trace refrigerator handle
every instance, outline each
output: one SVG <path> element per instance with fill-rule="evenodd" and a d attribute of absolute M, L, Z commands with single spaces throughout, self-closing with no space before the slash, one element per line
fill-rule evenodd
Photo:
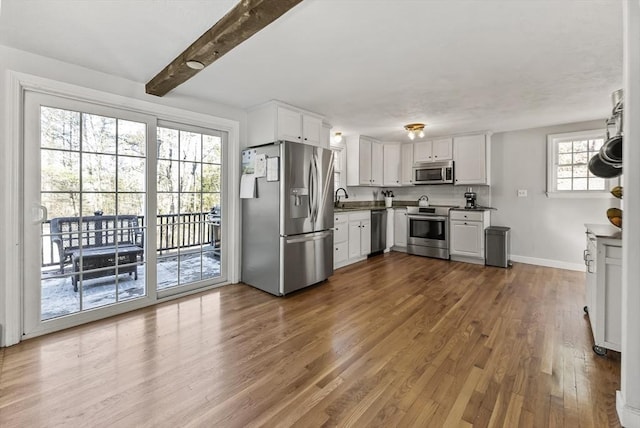
<path fill-rule="evenodd" d="M 332 232 L 331 230 L 327 230 L 329 231 L 317 232 L 318 233 L 300 235 L 292 237 L 287 237 L 285 241 L 286 244 L 300 243 L 304 242 L 315 241 L 321 240 L 329 237 Z"/>
<path fill-rule="evenodd" d="M 313 201 L 314 197 L 313 178 L 313 164 L 311 160 L 309 164 L 308 180 L 309 194 L 308 201 L 309 207 L 308 205 L 309 216 L 313 222 Z"/>

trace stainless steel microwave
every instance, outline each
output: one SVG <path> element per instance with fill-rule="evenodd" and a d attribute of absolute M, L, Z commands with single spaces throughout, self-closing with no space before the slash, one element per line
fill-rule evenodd
<path fill-rule="evenodd" d="M 453 161 L 448 161 L 444 162 L 418 162 L 413 164 L 413 184 L 452 184 L 454 181 L 454 165 Z"/>

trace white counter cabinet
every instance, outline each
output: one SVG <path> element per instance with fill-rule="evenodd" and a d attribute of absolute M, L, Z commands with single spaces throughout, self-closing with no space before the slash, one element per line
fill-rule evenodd
<path fill-rule="evenodd" d="M 393 250 L 406 252 L 407 240 L 407 208 L 394 208 L 394 237 Z"/>
<path fill-rule="evenodd" d="M 621 351 L 621 331 L 622 319 L 621 315 L 622 297 L 622 241 L 620 237 L 621 233 L 611 226 L 607 225 L 585 225 L 587 229 L 586 234 L 586 249 L 583 253 L 586 273 L 585 282 L 586 305 L 584 309 L 588 314 L 594 338 L 593 351 L 599 355 L 605 355 L 608 350 Z"/>
<path fill-rule="evenodd" d="M 334 213 L 334 268 L 338 268 L 366 259 L 371 250 L 371 213 L 368 209 L 361 211 Z"/>
<path fill-rule="evenodd" d="M 450 210 L 450 260 L 467 262 L 479 264 L 484 264 L 485 255 L 484 234 L 484 229 L 490 225 L 490 211 L 482 211 L 458 209 Z"/>

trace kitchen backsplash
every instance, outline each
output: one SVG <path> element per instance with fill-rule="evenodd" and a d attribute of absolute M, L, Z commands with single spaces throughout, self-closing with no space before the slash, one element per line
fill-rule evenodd
<path fill-rule="evenodd" d="M 393 191 L 394 199 L 406 201 L 417 200 L 423 195 L 427 195 L 431 204 L 452 205 L 464 206 L 465 202 L 464 194 L 469 186 L 437 185 L 419 185 L 421 186 L 380 188 L 374 187 L 348 187 L 347 190 L 349 197 L 348 202 L 367 201 L 382 201 L 384 198 L 381 192 L 383 190 L 389 190 Z M 478 205 L 487 206 L 491 206 L 491 194 L 489 186 L 471 186 L 473 191 L 477 193 L 477 201 Z"/>

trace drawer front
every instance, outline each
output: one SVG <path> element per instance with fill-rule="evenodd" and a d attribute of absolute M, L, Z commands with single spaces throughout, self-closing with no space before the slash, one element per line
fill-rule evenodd
<path fill-rule="evenodd" d="M 341 222 L 339 223 L 335 223 L 334 228 L 334 243 L 337 243 L 344 242 L 348 241 L 348 223 L 346 222 Z"/>
<path fill-rule="evenodd" d="M 605 245 L 605 256 L 608 258 L 618 259 L 622 260 L 622 248 L 618 246 L 615 246 Z"/>
<path fill-rule="evenodd" d="M 335 243 L 334 246 L 334 265 L 337 265 L 344 262 L 348 259 L 348 242 L 344 242 L 340 243 Z"/>
<path fill-rule="evenodd" d="M 484 213 L 480 211 L 467 211 L 451 210 L 450 213 L 450 219 L 453 220 L 479 221 L 483 221 L 483 217 Z"/>
<path fill-rule="evenodd" d="M 339 214 L 334 214 L 334 223 L 346 223 L 348 220 L 348 214 L 344 213 L 337 213 Z"/>
<path fill-rule="evenodd" d="M 352 212 L 348 214 L 350 222 L 356 220 L 369 220 L 371 215 L 369 210 L 365 211 L 362 211 Z"/>

